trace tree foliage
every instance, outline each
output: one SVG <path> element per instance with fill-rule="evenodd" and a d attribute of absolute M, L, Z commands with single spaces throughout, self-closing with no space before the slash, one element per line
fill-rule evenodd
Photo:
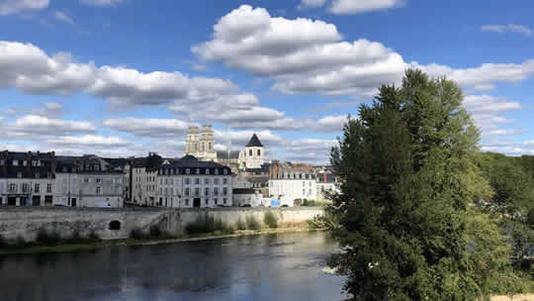
<path fill-rule="evenodd" d="M 379 92 L 372 104 L 360 106 L 358 119 L 349 118 L 338 146 L 332 150 L 331 161 L 340 180 L 340 193 L 332 197 L 333 204 L 328 210 L 338 223 L 329 227 L 344 251 L 332 258 L 332 264 L 347 277 L 345 289 L 354 300 L 474 300 L 497 290 L 508 290 L 507 284 L 514 278 L 508 263 L 509 249 L 494 222 L 486 215 L 471 209 L 473 202 L 491 197 L 491 189 L 480 173 L 476 162 L 478 151 L 478 131 L 462 106 L 462 92 L 454 83 L 443 78 L 433 79 L 418 70 L 408 70 L 400 87 L 386 85 L 379 88 Z"/>

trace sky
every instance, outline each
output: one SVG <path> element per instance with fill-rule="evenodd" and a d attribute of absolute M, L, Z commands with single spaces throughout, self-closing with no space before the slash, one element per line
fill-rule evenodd
<path fill-rule="evenodd" d="M 207 0 L 183 1 L 161 0 L 0 0 L 0 149 L 54 151 L 63 154 L 96 154 L 104 156 L 141 156 L 153 151 L 172 158 L 183 155 L 185 135 L 188 125 L 213 124 L 217 150 L 240 150 L 254 132 L 258 133 L 270 158 L 320 164 L 328 162 L 329 149 L 335 144 L 348 115 L 357 116 L 359 104 L 370 102 L 381 84 L 398 84 L 406 68 L 419 68 L 433 76 L 444 76 L 457 82 L 464 90 L 464 104 L 481 131 L 480 149 L 512 155 L 534 154 L 534 101 L 534 3 L 530 0 L 459 0 L 439 1 L 417 0 L 275 0 L 253 1 Z"/>

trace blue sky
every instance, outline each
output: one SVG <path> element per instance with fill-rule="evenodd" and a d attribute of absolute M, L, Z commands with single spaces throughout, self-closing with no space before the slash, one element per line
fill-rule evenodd
<path fill-rule="evenodd" d="M 497 0 L 482 1 L 364 0 L 229 1 L 217 0 L 176 1 L 172 0 L 0 0 L 0 125 L 5 130 L 0 139 L 0 149 L 21 150 L 52 150 L 70 154 L 93 153 L 111 156 L 143 155 L 149 151 L 156 151 L 168 156 L 181 156 L 186 126 L 211 122 L 216 130 L 217 149 L 239 149 L 254 132 L 258 132 L 272 158 L 319 163 L 324 163 L 347 114 L 356 114 L 358 104 L 369 100 L 380 83 L 397 83 L 406 67 L 418 67 L 433 75 L 446 75 L 464 88 L 465 104 L 482 132 L 481 149 L 514 155 L 534 153 L 534 127 L 530 121 L 534 109 L 531 97 L 534 93 L 534 2 L 525 0 L 508 2 Z"/>

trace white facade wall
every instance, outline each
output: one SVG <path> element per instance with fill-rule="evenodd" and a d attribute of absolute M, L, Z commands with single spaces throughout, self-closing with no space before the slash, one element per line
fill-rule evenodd
<path fill-rule="evenodd" d="M 157 199 L 157 171 L 147 171 L 145 167 L 133 167 L 132 170 L 132 187 L 129 189 L 132 189 L 132 201 L 137 204 L 149 206 L 155 206 Z"/>
<path fill-rule="evenodd" d="M 55 184 L 55 179 L 51 178 L 4 178 L 0 180 L 0 189 L 1 205 L 24 206 L 53 206 L 53 192 Z"/>
<path fill-rule="evenodd" d="M 54 205 L 82 207 L 107 207 L 116 208 L 123 207 L 123 187 L 124 175 L 121 173 L 56 173 L 56 185 L 55 190 Z"/>
<path fill-rule="evenodd" d="M 249 206 L 254 207 L 263 206 L 264 205 L 262 201 L 263 199 L 263 195 L 258 193 L 252 193 L 248 194 L 233 194 L 233 204 L 236 206 L 240 206 L 251 205 Z"/>
<path fill-rule="evenodd" d="M 317 187 L 315 179 L 271 179 L 268 181 L 269 189 L 269 194 L 273 197 L 278 199 L 281 201 L 281 205 L 293 206 L 296 199 L 300 199 L 317 200 Z"/>
<path fill-rule="evenodd" d="M 261 168 L 265 161 L 264 156 L 264 151 L 263 147 L 245 147 L 245 149 L 240 152 L 239 159 L 241 168 L 252 169 L 256 169 Z"/>
<path fill-rule="evenodd" d="M 158 201 L 163 207 L 176 208 L 187 208 L 198 207 L 207 208 L 223 206 L 232 206 L 232 187 L 233 177 L 230 175 L 198 175 L 177 174 L 173 175 L 158 175 Z"/>

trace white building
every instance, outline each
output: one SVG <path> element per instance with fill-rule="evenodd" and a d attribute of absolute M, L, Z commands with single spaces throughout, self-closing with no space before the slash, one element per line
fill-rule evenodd
<path fill-rule="evenodd" d="M 269 165 L 268 171 L 269 177 L 268 184 L 269 196 L 280 200 L 281 205 L 294 206 L 297 199 L 302 202 L 305 200 L 317 200 L 317 185 L 312 166 L 304 164 L 293 164 L 288 162 L 282 163 L 275 161 Z"/>
<path fill-rule="evenodd" d="M 54 153 L 24 152 L 14 152 L 4 151 L 0 153 L 0 205 L 19 206 L 52 206 L 54 201 L 53 194 L 55 183 L 55 179 L 54 170 L 56 165 Z"/>
<path fill-rule="evenodd" d="M 158 205 L 157 198 L 157 180 L 158 170 L 163 162 L 163 158 L 154 153 L 149 153 L 148 157 L 131 159 L 126 169 L 129 173 L 127 178 L 129 179 L 128 188 L 129 195 L 126 196 L 128 202 L 136 205 L 145 206 L 154 206 Z"/>
<path fill-rule="evenodd" d="M 164 207 L 179 208 L 232 206 L 232 186 L 233 176 L 230 168 L 214 162 L 206 161 L 201 161 L 192 156 L 186 156 L 177 160 L 165 160 L 158 171 L 158 200 L 160 205 Z"/>
<path fill-rule="evenodd" d="M 56 183 L 54 193 L 54 204 L 58 205 L 74 207 L 95 207 L 118 208 L 124 206 L 123 201 L 124 174 L 122 169 L 117 169 L 104 159 L 96 156 L 89 155 L 80 157 L 59 157 L 56 172 Z"/>
<path fill-rule="evenodd" d="M 264 157 L 264 147 L 263 145 L 255 133 L 253 135 L 243 150 L 240 152 L 239 157 L 240 169 L 260 169 L 265 162 Z"/>

